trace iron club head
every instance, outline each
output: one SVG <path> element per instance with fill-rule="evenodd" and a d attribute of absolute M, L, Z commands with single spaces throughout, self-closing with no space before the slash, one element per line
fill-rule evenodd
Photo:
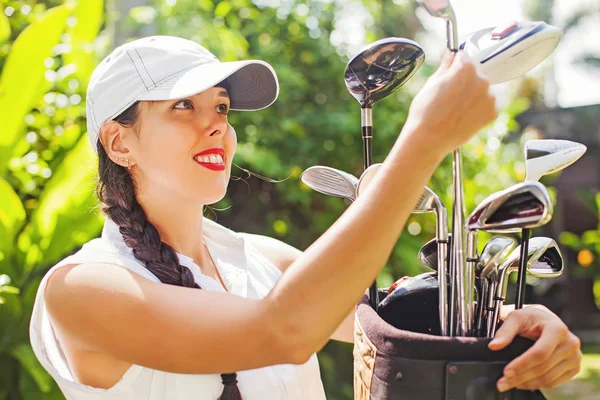
<path fill-rule="evenodd" d="M 358 179 L 353 175 L 337 169 L 325 166 L 313 166 L 305 170 L 301 175 L 302 182 L 312 189 L 318 192 L 326 195 L 344 198 L 354 201 L 356 198 L 356 192 L 358 183 Z"/>
<path fill-rule="evenodd" d="M 553 211 L 553 205 L 547 189 L 540 183 L 531 181 L 517 184 L 491 195 L 478 205 L 466 221 L 467 230 L 482 230 L 492 232 L 517 232 L 524 228 L 532 228 L 541 226 L 550 221 Z"/>

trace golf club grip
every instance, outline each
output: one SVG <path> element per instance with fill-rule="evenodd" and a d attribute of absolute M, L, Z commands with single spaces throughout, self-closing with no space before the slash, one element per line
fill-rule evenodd
<path fill-rule="evenodd" d="M 522 231 L 521 247 L 521 251 L 518 270 L 517 289 L 515 301 L 515 309 L 520 309 L 524 306 L 526 283 L 526 269 L 527 257 L 529 249 L 529 241 L 531 233 L 531 229 L 524 228 Z"/>

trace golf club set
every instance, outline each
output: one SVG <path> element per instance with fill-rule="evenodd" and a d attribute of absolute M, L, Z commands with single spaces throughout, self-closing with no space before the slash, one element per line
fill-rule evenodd
<path fill-rule="evenodd" d="M 383 319 L 400 329 L 404 328 L 400 315 L 390 315 L 391 310 L 411 310 L 413 303 L 422 305 L 435 299 L 432 311 L 439 315 L 439 325 L 424 324 L 421 332 L 446 336 L 493 337 L 500 321 L 500 311 L 506 296 L 508 277 L 512 272 L 518 272 L 515 308 L 522 308 L 524 300 L 526 275 L 542 278 L 558 277 L 563 271 L 562 255 L 555 241 L 546 237 L 530 237 L 530 230 L 545 225 L 553 216 L 553 203 L 545 186 L 537 181 L 543 176 L 564 169 L 580 158 L 586 151 L 585 145 L 565 140 L 528 140 L 525 145 L 526 181 L 493 194 L 479 204 L 466 219 L 460 148 L 453 152 L 453 192 L 452 225 L 449 226 L 447 211 L 439 197 L 426 186 L 412 213 L 436 213 L 436 237 L 424 245 L 419 253 L 419 260 L 432 271 L 413 277 L 402 278 L 384 292 L 378 291 L 375 283 L 369 288 L 369 304 Z M 302 182 L 317 192 L 354 201 L 368 186 L 382 164 L 372 163 L 371 148 L 373 131 L 372 110 L 374 103 L 390 95 L 406 83 L 424 63 L 424 50 L 413 40 L 392 37 L 379 40 L 368 46 L 348 62 L 344 77 L 347 90 L 360 103 L 364 164 L 364 170 L 360 177 L 328 166 L 314 166 L 305 170 L 301 176 Z M 493 85 L 522 76 L 553 53 L 561 37 L 560 29 L 542 22 L 512 21 L 505 25 L 483 29 L 472 34 L 459 46 L 456 17 L 449 0 L 416 0 L 430 15 L 446 20 L 447 46 L 451 51 L 463 50 Z M 521 233 L 520 245 L 510 236 L 493 236 L 478 255 L 478 231 L 502 234 Z"/>

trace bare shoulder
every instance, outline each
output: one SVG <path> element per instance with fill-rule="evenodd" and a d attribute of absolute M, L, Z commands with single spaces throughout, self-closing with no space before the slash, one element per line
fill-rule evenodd
<path fill-rule="evenodd" d="M 121 266 L 105 263 L 86 263 L 62 266 L 49 276 L 44 296 L 48 312 L 54 325 L 73 348 L 104 355 L 123 362 L 169 372 L 198 374 L 250 369 L 277 364 L 295 362 L 295 355 L 287 342 L 285 329 L 273 323 L 267 303 L 222 292 L 197 289 L 155 282 Z M 203 318 L 190 318 L 199 314 Z"/>
<path fill-rule="evenodd" d="M 277 239 L 268 236 L 248 233 L 238 233 L 246 239 L 256 248 L 280 270 L 284 272 L 303 252 L 295 247 Z"/>

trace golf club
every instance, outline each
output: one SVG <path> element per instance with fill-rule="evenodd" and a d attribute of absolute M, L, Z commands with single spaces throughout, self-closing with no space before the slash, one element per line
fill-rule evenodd
<path fill-rule="evenodd" d="M 508 81 L 525 74 L 547 58 L 557 46 L 562 36 L 560 29 L 544 22 L 510 21 L 509 23 L 483 29 L 473 33 L 460 47 L 478 65 L 478 69 L 490 80 L 490 84 L 496 84 Z"/>
<path fill-rule="evenodd" d="M 452 233 L 453 237 L 450 261 L 451 281 L 456 284 L 456 296 L 451 289 L 450 310 L 450 335 L 455 336 L 454 327 L 455 323 L 454 318 L 456 314 L 454 309 L 458 300 L 457 330 L 459 335 L 464 335 L 468 328 L 470 318 L 466 301 L 465 284 L 465 256 L 464 217 L 465 213 L 464 196 L 462 177 L 462 170 L 461 149 L 457 148 L 453 154 L 453 218 Z M 458 49 L 458 37 L 456 16 L 449 0 L 416 0 L 432 16 L 444 19 L 446 23 L 447 39 L 447 48 L 455 53 Z"/>
<path fill-rule="evenodd" d="M 394 288 L 381 302 L 378 309 L 378 313 L 381 318 L 389 324 L 399 329 L 409 330 L 412 332 L 418 332 L 436 335 L 440 335 L 441 331 L 439 326 L 434 321 L 438 320 L 439 304 L 439 289 L 438 275 L 434 272 L 428 272 L 412 277 L 403 278 L 398 281 Z"/>
<path fill-rule="evenodd" d="M 375 102 L 391 94 L 409 80 L 422 64 L 424 60 L 424 50 L 415 42 L 407 39 L 397 38 L 387 38 L 375 42 L 368 46 L 350 60 L 346 68 L 344 76 L 346 86 L 349 92 L 359 103 L 361 107 L 361 118 L 363 145 L 364 167 L 365 172 L 372 162 L 371 142 L 372 138 L 372 107 Z M 378 304 L 376 280 L 369 290 L 370 304 L 377 311 Z"/>
<path fill-rule="evenodd" d="M 525 181 L 538 181 L 542 176 L 556 172 L 565 168 L 579 159 L 587 150 L 586 146 L 579 143 L 563 140 L 528 140 L 525 145 L 526 173 Z M 521 239 L 521 256 L 517 282 L 517 289 L 515 301 L 515 309 L 521 309 L 525 301 L 525 289 L 526 283 L 525 264 L 525 256 L 528 252 L 527 248 L 527 244 L 530 237 L 530 229 L 523 228 Z"/>
<path fill-rule="evenodd" d="M 535 237 L 529 240 L 528 252 L 526 258 L 526 272 L 531 275 L 540 278 L 550 278 L 559 276 L 563 271 L 563 260 L 562 255 L 558 246 L 554 240 L 546 237 Z M 509 274 L 518 270 L 519 268 L 521 252 L 521 246 L 518 246 L 500 266 L 498 270 L 499 279 L 495 291 L 495 302 L 491 317 L 488 320 L 488 337 L 494 337 L 500 316 L 500 311 L 505 299 L 507 284 L 507 278 Z"/>
<path fill-rule="evenodd" d="M 361 108 L 362 135 L 364 143 L 364 169 L 366 170 L 371 164 L 372 114 L 372 107 L 374 103 L 388 96 L 407 82 L 420 67 L 424 61 L 424 51 L 416 42 L 401 38 L 385 38 L 372 43 L 351 59 L 347 65 L 344 77 L 346 86 L 349 92 L 359 103 Z"/>
<path fill-rule="evenodd" d="M 353 175 L 337 169 L 325 166 L 315 166 L 307 168 L 301 175 L 300 178 L 303 183 L 312 189 L 318 192 L 326 195 L 348 199 L 352 201 L 356 200 L 356 192 L 358 184 L 358 179 Z"/>
<path fill-rule="evenodd" d="M 477 259 L 477 230 L 489 231 L 514 232 L 519 229 L 536 227 L 544 225 L 551 219 L 553 208 L 551 200 L 546 188 L 538 182 L 523 182 L 491 195 L 479 204 L 468 218 L 466 224 L 468 247 L 467 277 L 474 270 Z M 473 297 L 469 289 L 466 294 L 469 310 L 472 310 Z M 470 289 L 475 283 L 469 279 L 466 284 Z M 470 334 L 472 326 L 469 326 L 465 334 Z"/>
<path fill-rule="evenodd" d="M 437 195 L 429 188 L 426 187 L 425 188 L 414 207 L 412 213 L 426 213 L 433 212 L 436 216 L 436 223 L 437 265 L 436 271 L 439 273 L 439 290 L 440 292 L 439 301 L 440 324 L 443 337 L 448 335 L 448 301 L 447 290 L 448 286 L 447 279 L 448 220 L 446 209 Z M 376 174 L 383 164 L 379 163 L 372 165 L 364 172 L 359 180 L 357 191 L 357 196 L 364 192 Z"/>
<path fill-rule="evenodd" d="M 477 308 L 475 316 L 474 332 L 473 336 L 478 336 L 484 333 L 483 324 L 487 310 L 487 302 L 489 294 L 489 284 L 488 277 L 496 272 L 500 264 L 517 245 L 516 240 L 508 237 L 498 236 L 493 236 L 486 244 L 482 251 L 475 268 L 475 282 L 477 290 Z"/>

